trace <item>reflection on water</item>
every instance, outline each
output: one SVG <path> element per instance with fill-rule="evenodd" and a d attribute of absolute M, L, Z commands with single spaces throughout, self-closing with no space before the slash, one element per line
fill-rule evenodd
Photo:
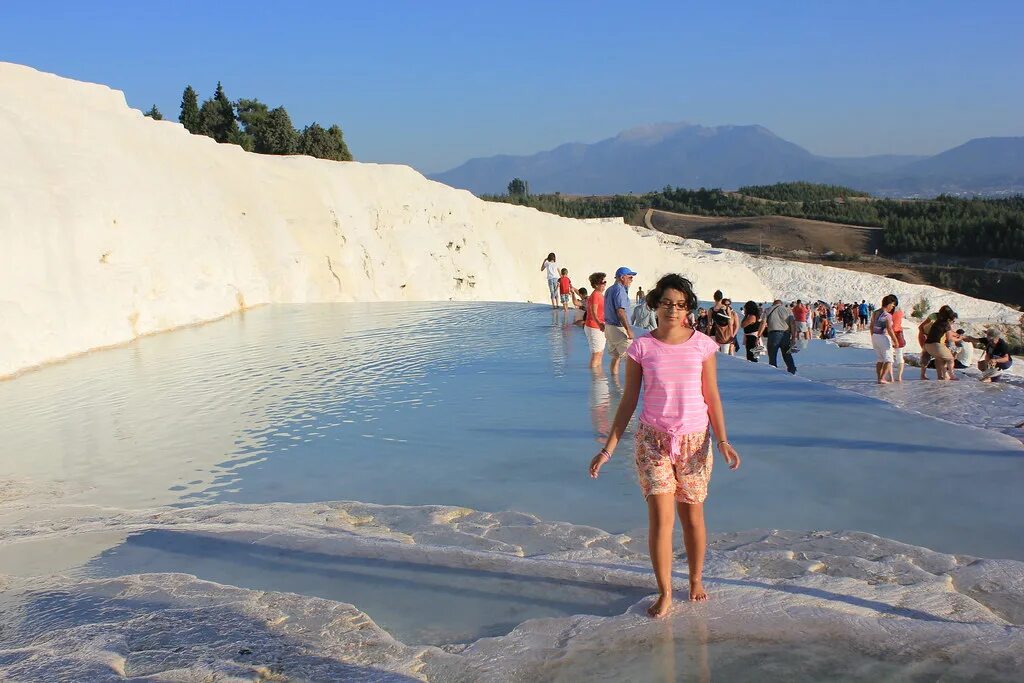
<path fill-rule="evenodd" d="M 0 471 L 8 480 L 0 495 L 129 508 L 214 502 L 305 502 L 346 499 L 399 504 L 452 504 L 487 510 L 514 509 L 615 531 L 645 527 L 646 515 L 631 466 L 629 433 L 598 481 L 586 477 L 586 466 L 607 431 L 621 392 L 621 379 L 590 371 L 585 336 L 568 315 L 539 306 L 500 304 L 335 304 L 267 307 L 207 325 L 142 339 L 123 348 L 93 353 L 0 384 Z M 945 551 L 1024 559 L 1017 521 L 1024 512 L 1021 448 L 1002 435 L 973 431 L 899 412 L 882 403 L 731 358 L 720 359 L 720 381 L 733 441 L 745 458 L 741 471 L 715 474 L 708 503 L 708 523 L 712 532 L 753 528 L 858 529 Z M 32 514 L 27 508 L 4 511 L 6 520 Z"/>
<path fill-rule="evenodd" d="M 95 558 L 81 573 L 90 577 L 112 577 L 140 573 L 182 572 L 223 584 L 262 590 L 299 593 L 355 604 L 395 637 L 407 644 L 440 644 L 471 641 L 483 637 L 503 635 L 527 619 L 585 614 L 611 615 L 620 614 L 650 591 L 608 583 L 529 576 L 506 571 L 442 566 L 432 562 L 401 561 L 371 557 L 348 556 L 314 550 L 284 549 L 247 539 L 243 541 L 224 536 L 175 531 L 152 530 L 132 536 Z"/>
<path fill-rule="evenodd" d="M 600 648 L 579 648 L 559 659 L 545 679 L 557 683 L 585 680 L 596 682 L 628 680 L 640 683 L 708 683 L 713 680 L 757 683 L 766 682 L 806 683 L 825 681 L 855 683 L 935 681 L 1016 681 L 1016 672 L 994 669 L 988 662 L 950 661 L 941 655 L 887 656 L 858 649 L 844 640 L 809 636 L 802 641 L 791 642 L 715 636 L 713 624 L 702 615 L 695 615 L 682 626 L 668 622 L 652 627 L 653 634 L 645 630 L 643 637 L 626 636 L 619 641 Z"/>

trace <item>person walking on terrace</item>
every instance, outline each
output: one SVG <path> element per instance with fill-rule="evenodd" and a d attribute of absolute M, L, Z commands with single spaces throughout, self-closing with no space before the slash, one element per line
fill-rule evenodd
<path fill-rule="evenodd" d="M 611 357 L 610 371 L 614 375 L 618 370 L 620 361 L 626 354 L 627 349 L 634 339 L 634 334 L 630 324 L 630 302 L 628 289 L 636 273 L 626 266 L 617 269 L 615 273 L 615 283 L 604 293 L 604 313 L 605 331 L 608 351 Z"/>
<path fill-rule="evenodd" d="M 893 367 L 895 360 L 895 349 L 898 348 L 899 341 L 893 328 L 892 314 L 898 304 L 898 298 L 891 293 L 882 299 L 881 308 L 875 311 L 870 320 L 870 325 L 872 346 L 876 354 L 876 380 L 878 384 L 886 384 L 893 381 Z"/>
<path fill-rule="evenodd" d="M 568 313 L 570 300 L 575 308 L 578 304 L 578 294 L 575 288 L 574 288 L 568 275 L 568 269 L 562 268 L 560 271 L 560 276 L 558 281 L 558 285 L 561 304 L 565 313 Z"/>
<path fill-rule="evenodd" d="M 743 309 L 744 315 L 742 322 L 742 326 L 744 333 L 744 344 L 746 351 L 746 359 L 751 362 L 758 363 L 758 348 L 765 324 L 760 318 L 760 309 L 755 301 L 746 301 Z"/>
<path fill-rule="evenodd" d="M 689 600 L 702 601 L 709 599 L 701 581 L 706 545 L 706 534 L 703 509 L 713 464 L 712 442 L 733 471 L 740 466 L 740 456 L 729 442 L 717 383 L 716 352 L 719 346 L 709 337 L 682 323 L 698 303 L 689 280 L 676 273 L 663 276 L 647 297 L 648 305 L 657 309 L 658 328 L 639 337 L 628 349 L 626 384 L 605 446 L 590 460 L 589 475 L 597 479 L 602 467 L 610 460 L 637 407 L 641 388 L 644 392 L 643 408 L 635 436 L 635 466 L 649 516 L 649 552 L 660 595 L 646 611 L 654 619 L 668 614 L 672 601 L 673 526 L 676 513 L 682 524 L 689 574 Z"/>
<path fill-rule="evenodd" d="M 557 309 L 559 306 L 559 284 L 560 272 L 557 265 L 555 253 L 551 252 L 542 263 L 541 271 L 545 272 L 550 296 L 552 309 Z"/>
<path fill-rule="evenodd" d="M 891 312 L 893 331 L 896 335 L 897 345 L 894 350 L 893 379 L 895 383 L 902 383 L 902 376 L 905 366 L 904 350 L 907 344 L 904 333 L 903 324 L 904 312 L 897 303 L 896 308 Z"/>
<path fill-rule="evenodd" d="M 797 336 L 806 340 L 810 340 L 810 328 L 808 319 L 809 311 L 808 307 L 803 304 L 802 300 L 798 299 L 792 309 L 792 313 L 796 322 Z"/>
<path fill-rule="evenodd" d="M 771 309 L 767 312 L 765 325 L 769 363 L 773 367 L 777 367 L 777 355 L 781 351 L 787 370 L 791 374 L 796 374 L 797 370 L 791 352 L 792 344 L 797 332 L 794 318 L 791 312 L 780 299 L 775 299 Z"/>

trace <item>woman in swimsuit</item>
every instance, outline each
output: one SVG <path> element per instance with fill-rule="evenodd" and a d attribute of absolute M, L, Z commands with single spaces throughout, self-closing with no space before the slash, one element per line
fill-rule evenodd
<path fill-rule="evenodd" d="M 649 510 L 649 551 L 660 595 L 647 610 L 650 617 L 663 617 L 671 607 L 674 512 L 681 519 L 689 573 L 689 600 L 702 602 L 708 598 L 701 581 L 706 542 L 703 503 L 706 498 L 713 462 L 712 445 L 714 441 L 731 470 L 740 467 L 740 455 L 729 445 L 717 381 L 715 341 L 683 323 L 698 303 L 690 281 L 675 273 L 663 276 L 647 297 L 648 305 L 658 309 L 658 328 L 637 338 L 627 352 L 626 385 L 605 447 L 590 461 L 590 476 L 596 479 L 602 466 L 609 461 L 637 406 L 640 390 L 644 387 L 644 404 L 635 438 L 635 463 L 640 485 Z"/>

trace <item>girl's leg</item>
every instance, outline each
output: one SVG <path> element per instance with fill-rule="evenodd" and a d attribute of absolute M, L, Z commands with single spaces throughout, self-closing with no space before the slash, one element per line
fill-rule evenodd
<path fill-rule="evenodd" d="M 920 356 L 920 379 L 924 380 L 928 379 L 926 374 L 929 362 L 931 357 L 928 351 L 922 349 Z"/>
<path fill-rule="evenodd" d="M 876 362 L 876 382 L 881 383 L 882 379 L 882 373 L 883 363 Z"/>
<path fill-rule="evenodd" d="M 591 354 L 590 368 L 596 368 L 601 366 L 601 363 L 603 352 L 596 352 Z"/>
<path fill-rule="evenodd" d="M 703 588 L 702 581 L 702 573 L 706 547 L 706 534 L 703 510 L 703 503 L 678 503 L 678 513 L 683 526 L 684 543 L 686 550 L 689 574 L 689 600 L 694 601 L 706 601 L 708 597 Z"/>
<path fill-rule="evenodd" d="M 648 615 L 654 618 L 664 616 L 669 610 L 672 600 L 672 541 L 674 522 L 672 493 L 647 496 L 649 515 L 649 552 L 660 595 L 648 609 Z"/>

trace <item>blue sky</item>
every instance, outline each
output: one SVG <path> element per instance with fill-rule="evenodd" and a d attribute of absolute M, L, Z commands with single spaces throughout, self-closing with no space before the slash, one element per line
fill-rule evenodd
<path fill-rule="evenodd" d="M 326 2 L 192 2 L 0 0 L 0 61 L 13 61 L 72 78 L 103 83 L 124 91 L 130 104 L 143 110 L 155 102 L 167 118 L 177 118 L 182 88 L 190 83 L 206 98 L 221 79 L 230 98 L 253 97 L 287 108 L 295 124 L 340 122 L 357 160 L 408 163 L 427 173 L 447 169 L 475 156 L 530 153 L 572 141 L 594 142 L 636 125 L 664 121 L 687 121 L 706 125 L 758 123 L 818 154 L 935 153 L 975 137 L 1024 134 L 1024 3 L 1020 2 L 664 2 L 445 2 Z"/>

